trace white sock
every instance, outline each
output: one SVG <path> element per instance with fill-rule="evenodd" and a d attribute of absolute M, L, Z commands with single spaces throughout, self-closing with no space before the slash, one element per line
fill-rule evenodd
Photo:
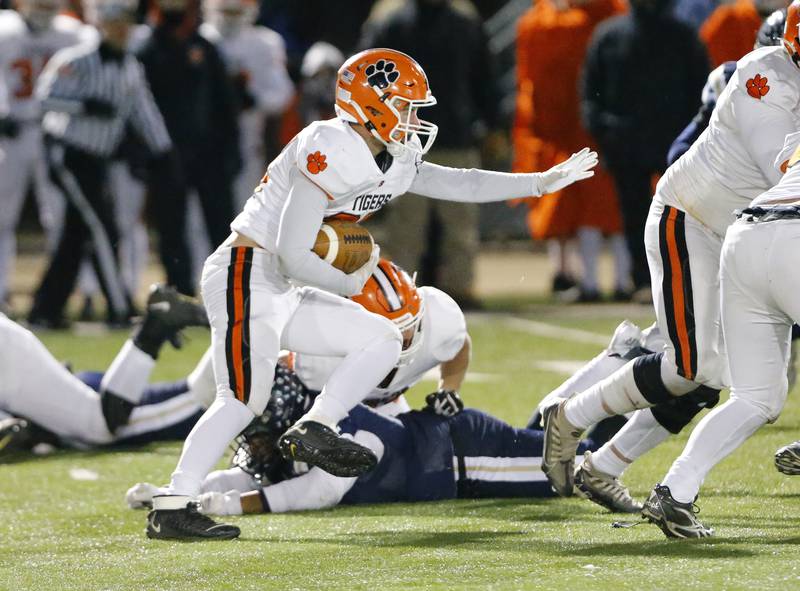
<path fill-rule="evenodd" d="M 735 450 L 767 421 L 767 417 L 758 407 L 747 401 L 740 399 L 731 398 L 728 402 L 714 409 L 703 418 L 694 429 L 683 452 L 672 465 L 662 484 L 668 486 L 673 497 L 676 501 L 684 503 L 692 502 L 697 495 L 708 472 L 719 462 Z"/>
<path fill-rule="evenodd" d="M 613 234 L 609 239 L 609 244 L 613 259 L 614 265 L 615 289 L 624 291 L 630 288 L 632 283 L 631 276 L 632 263 L 626 240 L 622 234 Z"/>
<path fill-rule="evenodd" d="M 208 348 L 192 372 L 187 377 L 187 384 L 191 393 L 199 405 L 207 409 L 213 402 L 216 396 L 216 382 L 213 371 L 211 348 Z"/>
<path fill-rule="evenodd" d="M 605 350 L 590 361 L 557 388 L 549 393 L 539 404 L 540 411 L 557 400 L 562 400 L 576 393 L 583 392 L 601 380 L 609 376 L 626 364 L 626 360 L 618 356 L 609 356 L 608 350 Z"/>
<path fill-rule="evenodd" d="M 349 354 L 331 375 L 310 409 L 298 422 L 309 420 L 321 423 L 335 429 L 337 424 L 346 417 L 351 409 L 366 398 L 396 365 L 402 345 L 394 339 L 381 341 L 359 351 Z"/>
<path fill-rule="evenodd" d="M 218 397 L 196 424 L 185 441 L 182 453 L 168 488 L 169 494 L 195 496 L 199 493 L 203 480 L 224 454 L 229 444 L 254 418 L 254 414 L 248 407 L 232 397 Z"/>
<path fill-rule="evenodd" d="M 611 375 L 580 394 L 567 401 L 565 408 L 565 417 L 573 426 L 586 429 L 607 417 L 624 414 L 630 411 L 653 406 L 650 402 L 646 400 L 636 385 L 633 375 L 634 361 L 630 361 L 620 369 Z"/>
<path fill-rule="evenodd" d="M 566 273 L 566 269 L 564 267 L 564 261 L 561 242 L 557 239 L 550 239 L 546 241 L 546 249 L 551 268 L 555 269 L 558 272 Z"/>
<path fill-rule="evenodd" d="M 582 262 L 583 274 L 581 280 L 581 284 L 584 289 L 588 291 L 598 291 L 599 287 L 597 275 L 598 260 L 598 256 L 602 248 L 603 239 L 602 234 L 598 228 L 586 227 L 582 227 L 577 230 L 578 245 L 579 253 Z"/>
<path fill-rule="evenodd" d="M 600 472 L 619 478 L 627 467 L 637 459 L 661 443 L 669 437 L 670 433 L 657 422 L 650 409 L 644 409 L 635 412 L 630 420 L 605 444 L 596 452 L 592 453 L 592 463 Z"/>
<path fill-rule="evenodd" d="M 127 339 L 123 346 L 105 373 L 100 385 L 101 392 L 107 391 L 135 404 L 141 401 L 142 396 L 150 378 L 151 373 L 155 365 L 155 360 L 149 355 L 136 347 L 131 339 Z"/>

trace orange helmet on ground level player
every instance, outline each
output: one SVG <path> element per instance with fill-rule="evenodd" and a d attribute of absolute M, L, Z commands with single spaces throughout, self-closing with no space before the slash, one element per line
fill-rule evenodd
<path fill-rule="evenodd" d="M 787 9 L 787 13 L 783 38 L 783 45 L 795 65 L 800 67 L 800 34 L 798 27 L 800 24 L 800 0 L 794 0 Z"/>
<path fill-rule="evenodd" d="M 390 261 L 382 258 L 375 270 L 364 286 L 361 293 L 350 298 L 369 311 L 387 318 L 395 323 L 403 336 L 403 347 L 400 357 L 400 366 L 409 363 L 412 356 L 421 346 L 423 341 L 422 320 L 424 313 L 424 301 L 418 292 L 414 279 L 404 270 Z"/>
<path fill-rule="evenodd" d="M 364 126 L 389 149 L 404 148 L 424 155 L 432 146 L 438 131 L 437 125 L 417 119 L 417 108 L 435 105 L 437 101 L 431 93 L 425 72 L 413 58 L 401 52 L 390 49 L 378 48 L 363 51 L 349 58 L 338 71 L 336 91 L 336 111 L 341 118 Z"/>

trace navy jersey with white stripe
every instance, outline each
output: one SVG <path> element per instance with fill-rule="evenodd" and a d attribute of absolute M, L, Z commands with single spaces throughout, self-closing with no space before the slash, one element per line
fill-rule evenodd
<path fill-rule="evenodd" d="M 554 495 L 541 468 L 543 433 L 537 430 L 514 428 L 503 421 L 475 409 L 466 409 L 454 417 L 446 418 L 423 411 L 413 411 L 394 417 L 387 417 L 359 404 L 340 425 L 342 432 L 351 433 L 361 430 L 376 434 L 384 445 L 384 453 L 376 468 L 360 477 L 341 501 L 346 504 L 429 501 L 459 498 L 528 497 L 548 497 Z M 594 446 L 590 441 L 583 441 L 579 453 Z"/>
<path fill-rule="evenodd" d="M 130 53 L 119 53 L 96 40 L 58 51 L 48 64 L 39 79 L 36 92 L 43 104 L 43 128 L 47 134 L 67 144 L 103 158 L 114 153 L 122 140 L 128 121 L 154 155 L 164 153 L 171 147 L 170 137 L 146 81 L 141 64 Z M 113 107 L 113 115 L 108 118 L 86 113 L 85 102 L 90 99 L 101 101 Z"/>

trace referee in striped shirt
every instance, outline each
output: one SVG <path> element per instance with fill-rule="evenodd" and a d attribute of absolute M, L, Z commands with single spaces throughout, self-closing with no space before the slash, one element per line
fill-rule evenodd
<path fill-rule="evenodd" d="M 99 37 L 94 41 L 60 51 L 51 59 L 40 78 L 37 93 L 42 100 L 43 120 L 48 162 L 51 178 L 64 194 L 67 204 L 64 227 L 59 243 L 35 296 L 29 320 L 33 324 L 51 327 L 64 326 L 64 307 L 74 287 L 81 260 L 87 252 L 91 253 L 94 266 L 108 304 L 108 319 L 111 324 L 126 323 L 132 314 L 131 299 L 120 276 L 116 249 L 118 238 L 108 180 L 108 165 L 123 139 L 128 124 L 143 141 L 154 157 L 153 184 L 156 190 L 169 191 L 172 175 L 171 140 L 145 79 L 141 65 L 126 49 L 129 31 L 135 15 L 136 0 L 94 0 L 87 8 L 87 15 L 99 31 Z M 154 197 L 169 198 L 168 194 Z"/>

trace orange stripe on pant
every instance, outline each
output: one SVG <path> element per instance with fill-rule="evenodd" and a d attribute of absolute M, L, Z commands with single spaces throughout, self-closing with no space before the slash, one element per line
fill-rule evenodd
<path fill-rule="evenodd" d="M 243 274 L 245 255 L 246 250 L 243 248 L 237 248 L 234 272 L 234 285 L 233 289 L 234 307 L 234 314 L 232 334 L 232 342 L 231 346 L 235 376 L 236 390 L 234 394 L 239 401 L 244 402 L 245 393 L 244 390 L 245 386 L 243 360 L 243 331 L 244 313 Z"/>
<path fill-rule="evenodd" d="M 671 208 L 668 215 L 666 231 L 666 236 L 672 273 L 671 282 L 673 302 L 673 315 L 680 344 L 682 360 L 686 373 L 685 377 L 690 380 L 694 378 L 692 371 L 690 342 L 686 318 L 686 309 L 684 297 L 684 283 L 683 268 L 678 250 L 675 230 L 676 218 L 678 213 L 677 209 Z"/>

